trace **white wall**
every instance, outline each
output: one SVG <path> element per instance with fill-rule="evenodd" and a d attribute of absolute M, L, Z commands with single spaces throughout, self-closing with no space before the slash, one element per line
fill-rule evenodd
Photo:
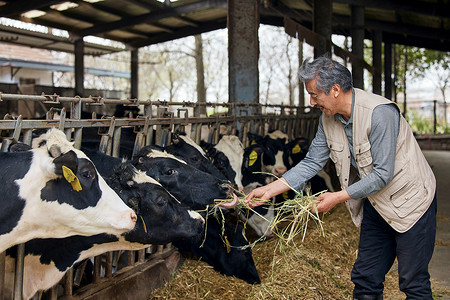
<path fill-rule="evenodd" d="M 18 71 L 14 67 L 13 72 L 14 76 L 15 77 L 11 78 L 11 68 L 2 66 L 0 69 L 0 82 L 7 83 L 19 83 L 21 78 L 32 78 L 36 80 L 36 84 L 52 86 L 52 72 L 46 70 L 26 69 L 22 68 Z"/>

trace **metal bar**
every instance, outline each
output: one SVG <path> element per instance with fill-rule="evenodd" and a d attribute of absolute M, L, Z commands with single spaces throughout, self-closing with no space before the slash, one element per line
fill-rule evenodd
<path fill-rule="evenodd" d="M 105 277 L 110 278 L 112 277 L 113 269 L 112 271 L 112 266 L 113 254 L 112 252 L 108 252 L 106 255 L 106 262 L 105 273 Z"/>
<path fill-rule="evenodd" d="M 17 250 L 16 265 L 15 270 L 14 291 L 14 300 L 20 300 L 22 299 L 23 275 L 24 257 L 25 249 L 25 244 L 20 244 L 18 245 L 17 246 Z"/>
<path fill-rule="evenodd" d="M 138 251 L 138 262 L 143 263 L 145 260 L 145 249 L 142 249 Z"/>
<path fill-rule="evenodd" d="M 57 298 L 58 294 L 58 290 L 57 286 L 55 286 L 51 288 L 50 291 L 50 300 L 57 300 L 58 296 Z"/>
<path fill-rule="evenodd" d="M 0 253 L 0 300 L 3 300 L 4 298 L 5 276 L 5 265 L 6 267 L 5 260 L 5 256 L 6 256 L 5 252 L 1 252 L 3 253 Z"/>
<path fill-rule="evenodd" d="M 96 256 L 94 259 L 94 264 L 93 279 L 93 283 L 98 283 L 100 281 L 101 265 L 101 256 Z"/>
<path fill-rule="evenodd" d="M 135 255 L 134 251 L 130 251 L 132 250 L 128 251 L 127 250 L 128 258 L 128 266 L 133 266 L 135 263 Z"/>
<path fill-rule="evenodd" d="M 64 292 L 64 296 L 71 296 L 73 292 L 73 277 L 74 279 L 73 272 L 73 268 L 71 268 L 66 272 L 65 277 Z"/>

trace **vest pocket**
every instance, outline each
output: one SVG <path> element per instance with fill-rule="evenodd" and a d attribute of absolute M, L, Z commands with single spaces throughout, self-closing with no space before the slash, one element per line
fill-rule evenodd
<path fill-rule="evenodd" d="M 398 190 L 393 193 L 390 197 L 391 201 L 394 206 L 398 208 L 405 204 L 405 203 L 416 195 L 419 191 L 415 186 L 415 184 L 406 183 Z"/>
<path fill-rule="evenodd" d="M 329 140 L 330 157 L 333 162 L 335 165 L 337 175 L 339 176 L 341 172 L 342 162 L 342 158 L 344 146 L 344 144 L 338 142 L 330 141 Z"/>
<path fill-rule="evenodd" d="M 393 179 L 386 187 L 386 191 L 389 196 L 389 203 L 396 215 L 400 218 L 404 218 L 406 217 L 426 200 L 427 190 L 422 186 L 413 178 L 411 178 L 409 163 L 407 163 L 395 174 Z"/>
<path fill-rule="evenodd" d="M 370 149 L 371 149 L 370 143 L 368 141 L 355 147 L 355 158 L 358 166 L 362 167 L 363 168 L 372 165 L 372 158 Z"/>

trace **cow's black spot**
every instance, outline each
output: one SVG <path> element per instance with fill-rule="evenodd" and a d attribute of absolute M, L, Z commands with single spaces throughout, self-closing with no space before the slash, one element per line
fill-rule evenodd
<path fill-rule="evenodd" d="M 39 256 L 40 263 L 47 266 L 53 262 L 59 271 L 64 272 L 74 264 L 79 259 L 81 252 L 90 249 L 96 244 L 103 244 L 118 241 L 118 238 L 112 235 L 104 234 L 97 234 L 99 235 L 87 236 L 78 236 L 78 235 L 60 239 L 36 239 L 26 242 L 25 247 L 25 255 L 30 255 Z M 17 247 L 13 247 L 7 250 L 7 255 L 15 258 L 17 251 L 14 249 Z"/>
<path fill-rule="evenodd" d="M 0 178 L 2 178 L 2 183 L 0 195 L 0 199 L 2 208 L 0 210 L 0 230 L 0 235 L 1 235 L 11 232 L 18 224 L 23 212 L 25 205 L 25 200 L 19 197 L 19 187 L 16 183 L 15 180 L 23 178 L 30 169 L 33 154 L 31 152 L 3 153 L 0 153 Z"/>
<path fill-rule="evenodd" d="M 48 181 L 45 187 L 41 191 L 41 199 L 44 201 L 56 201 L 61 204 L 65 203 L 70 205 L 77 209 L 83 209 L 96 206 L 100 198 L 102 193 L 99 185 L 97 173 L 93 165 L 89 160 L 83 158 L 78 160 L 78 169 L 75 175 L 76 175 L 81 185 L 82 189 L 81 191 L 76 191 L 68 181 L 64 178 L 59 178 Z"/>

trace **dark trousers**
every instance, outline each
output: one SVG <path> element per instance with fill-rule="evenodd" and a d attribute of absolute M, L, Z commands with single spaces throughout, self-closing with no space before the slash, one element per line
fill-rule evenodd
<path fill-rule="evenodd" d="M 437 201 L 435 196 L 430 208 L 413 227 L 404 233 L 398 233 L 381 217 L 368 200 L 365 200 L 357 258 L 351 273 L 351 278 L 355 286 L 353 294 L 355 299 L 382 299 L 385 275 L 390 269 L 395 259 L 398 260 L 399 284 L 400 290 L 405 293 L 408 299 L 432 299 L 432 295 L 428 265 L 433 253 L 436 233 L 436 219 Z"/>

